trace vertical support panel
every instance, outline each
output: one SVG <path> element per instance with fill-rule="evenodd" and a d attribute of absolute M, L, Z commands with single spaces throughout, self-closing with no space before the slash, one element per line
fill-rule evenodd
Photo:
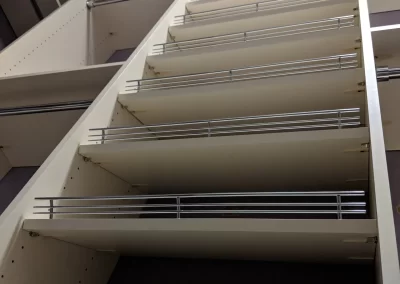
<path fill-rule="evenodd" d="M 380 106 L 373 49 L 369 19 L 368 4 L 367 0 L 360 0 L 359 3 L 362 34 L 363 55 L 366 81 L 367 101 L 369 120 L 372 164 L 374 184 L 377 218 L 379 234 L 379 246 L 380 260 L 378 266 L 381 282 L 385 284 L 400 283 L 400 274 L 395 231 L 387 167 Z"/>
<path fill-rule="evenodd" d="M 89 23 L 86 1 L 78 0 L 70 0 L 68 3 L 35 26 L 23 36 L 17 40 L 2 52 L 0 56 L 0 76 L 12 76 L 26 74 L 69 69 L 87 65 L 87 54 L 92 47 L 88 40 L 89 36 L 87 27 Z"/>
<path fill-rule="evenodd" d="M 14 243 L 0 267 L 0 284 L 23 284 L 30 283 L 34 284 L 38 283 L 43 284 L 69 284 L 73 283 L 100 284 L 106 284 L 119 258 L 119 254 L 100 252 L 68 243 L 48 237 L 43 237 L 36 234 L 21 230 L 17 235 Z"/>
<path fill-rule="evenodd" d="M 31 216 L 34 198 L 38 196 L 61 196 L 63 193 L 64 181 L 68 178 L 70 169 L 73 162 L 79 146 L 83 142 L 87 141 L 87 136 L 90 128 L 106 127 L 112 118 L 115 104 L 118 94 L 125 84 L 127 80 L 141 79 L 143 75 L 143 70 L 148 53 L 151 47 L 155 44 L 165 40 L 169 25 L 175 15 L 183 14 L 187 0 L 175 0 L 174 2 L 130 57 L 127 62 L 117 73 L 65 137 L 54 150 L 32 178 L 0 217 L 0 230 L 1 234 L 0 243 L 0 265 L 7 261 L 6 255 L 13 242 L 15 232 L 21 228 L 24 218 Z M 78 3 L 85 5 L 85 1 L 75 0 L 71 0 L 48 18 L 58 17 L 59 11 L 64 11 L 66 7 Z"/>

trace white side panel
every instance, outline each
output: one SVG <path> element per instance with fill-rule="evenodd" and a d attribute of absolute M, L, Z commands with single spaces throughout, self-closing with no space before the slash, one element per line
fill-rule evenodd
<path fill-rule="evenodd" d="M 3 264 L 0 268 L 0 283 L 15 284 L 26 284 L 30 283 L 35 284 L 68 284 L 75 283 L 98 284 L 106 284 L 118 260 L 118 255 L 112 253 L 98 252 L 94 250 L 85 248 L 47 237 L 31 237 L 27 231 L 21 230 L 18 234 L 12 248 L 4 260 Z"/>
<path fill-rule="evenodd" d="M 7 158 L 4 154 L 2 150 L 0 148 L 0 180 L 4 177 L 11 168 L 11 166 Z"/>
<path fill-rule="evenodd" d="M 88 50 L 90 50 L 90 42 L 88 42 L 89 25 L 86 1 L 78 0 L 70 0 L 68 3 L 33 28 L 27 33 L 12 44 L 0 53 L 0 76 L 8 76 L 72 68 L 82 66 L 87 64 Z"/>
<path fill-rule="evenodd" d="M 0 246 L 0 262 L 4 261 L 5 254 L 12 240 L 14 231 L 18 229 L 21 225 L 21 219 L 28 216 L 32 209 L 34 196 L 57 196 L 62 194 L 63 186 L 63 182 L 68 176 L 69 170 L 78 148 L 80 142 L 87 140 L 88 128 L 103 127 L 107 126 L 112 117 L 114 108 L 118 93 L 124 85 L 126 80 L 133 79 L 140 79 L 142 76 L 145 62 L 149 48 L 156 43 L 164 41 L 168 26 L 174 16 L 184 13 L 186 0 L 176 0 L 147 36 L 142 43 L 131 56 L 127 63 L 123 66 L 112 80 L 99 95 L 94 102 L 61 142 L 6 210 L 0 217 L 0 229 L 1 233 Z M 66 4 L 68 6 L 77 4 L 78 2 L 84 5 L 85 1 L 76 0 L 72 0 Z M 57 12 L 52 15 L 57 15 Z"/>
<path fill-rule="evenodd" d="M 380 106 L 373 49 L 369 20 L 368 5 L 367 0 L 360 0 L 359 2 L 362 31 L 362 37 L 364 57 L 364 63 L 366 78 L 367 101 L 369 118 L 370 134 L 372 162 L 377 216 L 379 235 L 379 246 L 381 259 L 378 273 L 381 273 L 383 284 L 400 283 L 400 274 L 395 231 L 387 167 Z"/>

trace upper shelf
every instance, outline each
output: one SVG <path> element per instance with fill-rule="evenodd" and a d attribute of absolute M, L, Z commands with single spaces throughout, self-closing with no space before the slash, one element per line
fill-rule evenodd
<path fill-rule="evenodd" d="M 356 2 L 340 1 L 339 3 L 336 1 L 300 1 L 301 4 L 284 7 L 269 9 L 270 1 L 260 2 L 258 10 L 256 4 L 252 4 L 238 7 L 238 12 L 231 13 L 231 8 L 208 12 L 211 15 L 204 17 L 204 13 L 186 15 L 176 17 L 176 25 L 171 26 L 169 30 L 175 41 L 187 40 L 196 38 L 221 35 L 231 33 L 242 32 L 270 27 L 288 25 L 309 21 L 338 17 L 345 15 L 352 15 L 357 7 Z"/>
<path fill-rule="evenodd" d="M 363 145 L 369 141 L 368 128 L 349 128 L 351 129 L 320 130 L 297 132 L 257 134 L 154 141 L 141 141 L 84 145 L 80 145 L 79 153 L 114 174 L 134 185 L 146 187 L 149 193 L 164 193 L 173 192 L 178 193 L 228 191 L 258 191 L 303 190 L 332 190 L 363 189 L 363 185 L 358 182 L 368 179 L 368 154 L 363 151 Z"/>
<path fill-rule="evenodd" d="M 187 10 L 188 14 L 214 10 L 226 8 L 243 5 L 259 3 L 263 1 L 257 0 L 192 0 L 194 1 L 189 1 L 186 5 Z M 319 1 L 290 0 L 286 0 L 284 4 L 289 5 L 300 5 L 307 2 L 317 2 Z M 272 4 L 277 3 L 274 5 L 280 5 L 279 1 L 268 1 Z M 343 2 L 351 2 L 355 3 L 355 0 L 351 0 L 347 1 L 340 1 Z"/>
<path fill-rule="evenodd" d="M 68 101 L 76 101 L 94 99 L 111 79 L 123 64 L 123 62 L 115 63 L 95 65 L 85 67 L 54 72 L 48 72 L 10 77 L 0 78 L 0 87 L 1 91 L 0 98 L 0 108 L 56 103 Z"/>
<path fill-rule="evenodd" d="M 147 62 L 157 72 L 165 76 L 211 71 L 255 65 L 265 64 L 288 60 L 296 60 L 304 58 L 321 57 L 336 54 L 353 52 L 360 47 L 359 39 L 361 35 L 356 16 L 351 15 L 291 25 L 224 35 L 155 45 L 151 56 L 147 57 Z"/>
<path fill-rule="evenodd" d="M 213 219 L 182 219 L 176 220 L 154 219 L 45 219 L 25 219 L 23 229 L 32 232 L 36 232 L 43 236 L 51 237 L 71 243 L 97 250 L 114 251 L 125 255 L 173 257 L 252 259 L 276 261 L 345 262 L 351 263 L 374 259 L 375 243 L 367 241 L 377 235 L 377 229 L 376 220 L 301 220 Z"/>

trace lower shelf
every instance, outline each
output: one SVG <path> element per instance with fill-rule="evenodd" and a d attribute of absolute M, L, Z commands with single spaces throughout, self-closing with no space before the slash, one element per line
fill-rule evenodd
<path fill-rule="evenodd" d="M 162 219 L 32 219 L 25 219 L 23 229 L 89 248 L 108 251 L 116 251 L 126 255 L 149 256 L 236 259 L 246 259 L 280 261 L 344 262 L 373 261 L 375 252 L 375 238 L 377 234 L 377 225 L 375 219 L 355 220 L 290 220 L 220 219 L 184 219 L 178 220 Z"/>

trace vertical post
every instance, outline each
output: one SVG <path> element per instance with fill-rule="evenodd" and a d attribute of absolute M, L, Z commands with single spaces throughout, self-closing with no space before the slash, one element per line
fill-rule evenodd
<path fill-rule="evenodd" d="M 229 71 L 230 77 L 230 81 L 232 81 L 233 80 L 232 75 L 232 70 Z"/>
<path fill-rule="evenodd" d="M 338 27 L 339 30 L 341 27 L 341 20 L 339 17 L 337 21 Z"/>
<path fill-rule="evenodd" d="M 211 137 L 211 124 L 209 120 L 208 123 L 208 137 Z"/>
<path fill-rule="evenodd" d="M 338 219 L 342 219 L 342 209 L 341 200 L 341 196 L 339 195 L 337 195 L 337 205 L 338 215 Z"/>
<path fill-rule="evenodd" d="M 141 82 L 139 79 L 137 82 L 137 92 L 139 92 L 141 87 Z"/>
<path fill-rule="evenodd" d="M 180 197 L 178 197 L 176 198 L 177 206 L 177 219 L 180 219 L 180 210 L 181 212 L 180 203 Z"/>
<path fill-rule="evenodd" d="M 340 55 L 339 57 L 339 61 L 338 59 L 339 63 L 339 69 L 342 69 L 342 59 Z"/>
<path fill-rule="evenodd" d="M 105 130 L 103 129 L 101 130 L 102 134 L 102 139 L 101 144 L 104 144 L 105 134 Z"/>
<path fill-rule="evenodd" d="M 258 12 L 259 7 L 259 3 L 256 3 L 256 12 Z"/>
<path fill-rule="evenodd" d="M 49 208 L 50 213 L 50 217 L 48 218 L 53 219 L 53 209 L 54 211 L 53 207 L 54 201 L 52 199 L 49 201 L 50 205 L 50 210 Z"/>
<path fill-rule="evenodd" d="M 342 115 L 340 110 L 338 113 L 338 128 L 341 129 L 342 127 Z"/>
<path fill-rule="evenodd" d="M 247 39 L 247 32 L 244 32 L 244 40 L 246 43 Z"/>
<path fill-rule="evenodd" d="M 165 54 L 166 44 L 164 42 L 163 47 L 163 54 Z"/>

